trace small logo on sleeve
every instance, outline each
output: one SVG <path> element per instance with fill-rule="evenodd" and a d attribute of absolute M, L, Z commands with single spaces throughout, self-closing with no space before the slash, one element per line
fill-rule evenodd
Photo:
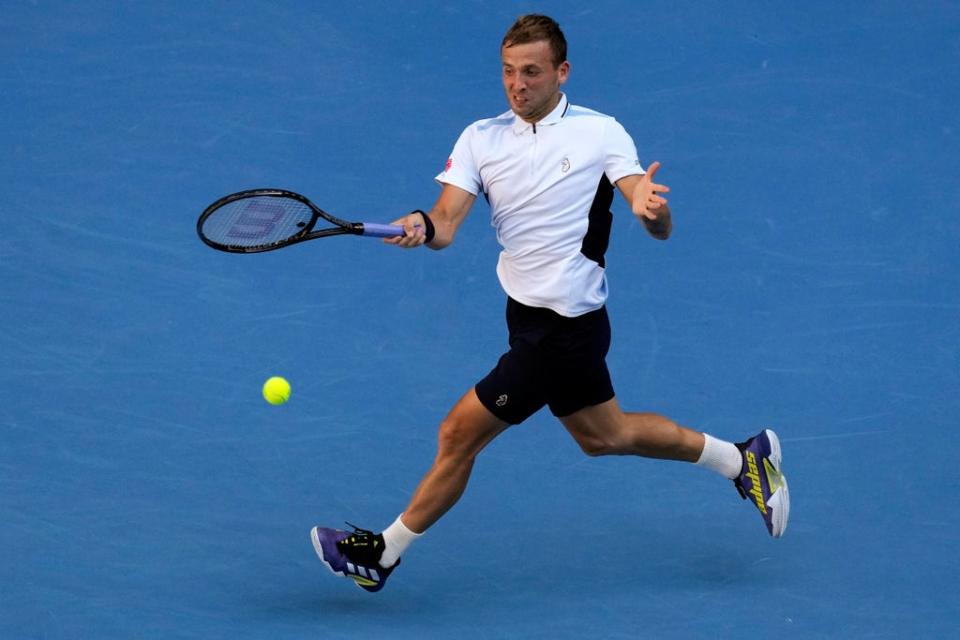
<path fill-rule="evenodd" d="M 450 171 L 453 166 L 453 160 L 451 156 L 450 158 L 448 158 L 445 164 L 444 171 L 445 173 Z"/>
<path fill-rule="evenodd" d="M 497 399 L 495 404 L 499 407 L 504 407 L 508 402 L 508 395 L 506 394 L 501 394 Z"/>
<path fill-rule="evenodd" d="M 561 162 L 561 169 L 562 173 L 565 173 L 569 171 L 571 166 L 568 158 L 564 157 Z"/>

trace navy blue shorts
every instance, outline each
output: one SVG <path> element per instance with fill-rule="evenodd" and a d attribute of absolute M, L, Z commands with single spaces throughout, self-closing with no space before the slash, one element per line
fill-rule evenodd
<path fill-rule="evenodd" d="M 529 307 L 509 297 L 506 312 L 510 350 L 502 356 L 494 369 L 475 386 L 480 401 L 496 416 L 509 424 L 521 423 L 545 405 L 558 417 L 567 416 L 585 407 L 603 403 L 615 396 L 605 360 L 611 337 L 609 321 L 605 307 L 574 318 L 564 317 L 548 309 Z"/>

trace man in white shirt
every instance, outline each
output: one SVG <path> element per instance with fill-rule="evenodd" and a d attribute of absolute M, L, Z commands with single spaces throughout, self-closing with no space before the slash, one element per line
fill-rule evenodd
<path fill-rule="evenodd" d="M 614 185 L 653 238 L 666 240 L 672 232 L 672 216 L 664 195 L 670 188 L 654 182 L 659 162 L 642 169 L 632 139 L 614 118 L 571 104 L 560 89 L 570 74 L 565 38 L 557 23 L 546 15 L 521 16 L 506 34 L 501 46 L 503 87 L 511 110 L 494 118 L 476 121 L 464 130 L 437 181 L 443 186 L 439 198 L 429 212 L 416 211 L 398 220 L 407 235 L 385 241 L 407 249 L 425 244 L 436 251 L 449 245 L 480 192 L 488 199 L 501 253 L 496 272 L 507 295 L 507 319 L 511 346 L 491 372 L 461 398 L 440 425 L 437 457 L 402 514 L 381 535 L 359 528 L 352 532 L 315 526 L 310 535 L 318 555 L 334 573 L 351 578 L 367 591 L 378 591 L 400 561 L 400 554 L 455 504 L 466 487 L 476 455 L 497 435 L 547 405 L 587 455 L 634 455 L 697 463 L 732 480 L 742 497 L 755 503 L 771 535 L 778 538 L 785 530 L 789 513 L 789 497 L 777 435 L 768 429 L 738 445 L 680 426 L 660 414 L 623 412 L 616 399 L 605 361 L 611 332 L 604 304 L 607 296 L 604 255 L 609 237 Z"/>

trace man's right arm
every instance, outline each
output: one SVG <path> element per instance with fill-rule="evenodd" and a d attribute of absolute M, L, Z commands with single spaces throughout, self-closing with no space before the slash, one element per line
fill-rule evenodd
<path fill-rule="evenodd" d="M 438 199 L 428 213 L 434 228 L 434 238 L 426 245 L 432 249 L 439 250 L 451 244 L 457 231 L 476 200 L 476 196 L 465 190 L 451 184 L 444 184 Z M 425 243 L 425 225 L 421 213 L 411 213 L 393 222 L 404 227 L 406 235 L 399 238 L 388 238 L 383 241 L 389 244 L 393 244 L 406 248 L 412 248 Z"/>
<path fill-rule="evenodd" d="M 435 236 L 428 246 L 433 249 L 439 250 L 452 243 L 457 230 L 464 220 L 475 202 L 476 196 L 465 190 L 451 184 L 445 184 L 442 189 L 437 201 L 428 214 L 433 222 L 435 230 Z"/>

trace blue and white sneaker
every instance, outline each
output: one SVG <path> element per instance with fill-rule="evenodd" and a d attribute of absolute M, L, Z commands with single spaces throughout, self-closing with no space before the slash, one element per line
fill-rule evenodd
<path fill-rule="evenodd" d="M 366 591 L 375 592 L 381 590 L 388 577 L 399 564 L 399 560 L 389 568 L 382 568 L 379 563 L 385 546 L 383 536 L 354 526 L 354 532 L 320 527 L 311 529 L 311 539 L 316 553 L 324 563 L 334 574 L 353 579 L 358 586 Z"/>
<path fill-rule="evenodd" d="M 781 447 L 777 436 L 770 428 L 744 442 L 735 444 L 743 455 L 743 466 L 740 474 L 734 481 L 735 486 L 743 499 L 750 498 L 761 513 L 770 535 L 776 538 L 782 536 L 787 526 L 790 504 L 787 480 L 781 469 L 782 458 Z"/>

